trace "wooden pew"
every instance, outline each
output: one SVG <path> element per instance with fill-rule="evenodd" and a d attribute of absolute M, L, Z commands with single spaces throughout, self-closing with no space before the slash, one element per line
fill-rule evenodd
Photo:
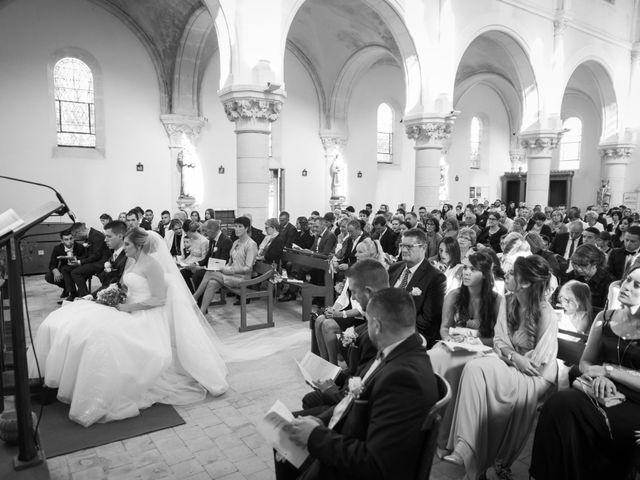
<path fill-rule="evenodd" d="M 249 280 L 242 281 L 237 287 L 223 286 L 223 297 L 225 290 L 231 292 L 240 297 L 241 317 L 239 332 L 243 332 L 248 331 L 265 328 L 274 327 L 273 317 L 274 291 L 274 285 L 270 280 L 273 276 L 275 272 L 271 266 L 261 262 L 256 262 L 253 271 L 257 276 Z M 267 298 L 267 317 L 266 322 L 247 326 L 247 322 L 246 318 L 247 312 L 247 299 Z M 252 286 L 257 286 L 258 290 L 251 289 Z"/>
<path fill-rule="evenodd" d="M 558 349 L 557 358 L 571 365 L 579 365 L 582 354 L 586 345 L 587 335 L 575 332 L 567 331 L 559 328 L 559 333 L 569 336 L 577 338 L 579 341 L 572 341 L 558 337 Z"/>

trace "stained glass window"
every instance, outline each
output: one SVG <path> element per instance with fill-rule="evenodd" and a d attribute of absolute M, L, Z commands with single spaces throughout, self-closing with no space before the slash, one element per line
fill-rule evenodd
<path fill-rule="evenodd" d="M 560 170 L 577 170 L 580 165 L 581 148 L 582 128 L 582 121 L 576 117 L 568 117 L 563 123 L 563 128 L 568 130 L 562 137 L 560 147 L 560 157 L 559 166 Z"/>
<path fill-rule="evenodd" d="M 93 75 L 90 68 L 82 61 L 73 57 L 64 57 L 55 64 L 53 73 L 55 94 L 55 107 L 57 131 L 57 144 L 61 146 L 84 147 L 96 147 L 95 107 Z"/>
<path fill-rule="evenodd" d="M 482 140 L 483 128 L 483 124 L 482 120 L 478 117 L 473 117 L 471 121 L 470 134 L 470 145 L 471 149 L 470 162 L 470 168 L 476 169 L 480 169 L 480 162 L 481 158 L 480 153 L 480 148 Z"/>
<path fill-rule="evenodd" d="M 379 105 L 377 112 L 377 162 L 382 163 L 392 163 L 393 159 L 393 111 L 389 105 L 385 103 Z"/>

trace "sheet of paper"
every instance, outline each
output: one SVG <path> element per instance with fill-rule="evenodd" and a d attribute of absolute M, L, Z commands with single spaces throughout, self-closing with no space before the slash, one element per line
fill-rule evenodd
<path fill-rule="evenodd" d="M 460 351 L 466 351 L 474 353 L 487 352 L 494 350 L 488 345 L 463 342 L 441 341 L 451 352 Z"/>
<path fill-rule="evenodd" d="M 296 362 L 304 378 L 310 385 L 315 386 L 319 382 L 327 380 L 336 380 L 341 368 L 310 352 L 307 353 L 301 362 Z"/>
<path fill-rule="evenodd" d="M 290 411 L 281 401 L 277 400 L 261 421 L 258 424 L 258 430 L 276 451 L 298 469 L 302 465 L 309 455 L 308 450 L 297 445 L 290 439 L 289 435 L 284 429 L 294 418 Z"/>
<path fill-rule="evenodd" d="M 222 267 L 226 264 L 226 261 L 223 259 L 210 258 L 208 261 L 208 266 L 207 264 L 206 270 L 211 271 L 220 271 Z"/>

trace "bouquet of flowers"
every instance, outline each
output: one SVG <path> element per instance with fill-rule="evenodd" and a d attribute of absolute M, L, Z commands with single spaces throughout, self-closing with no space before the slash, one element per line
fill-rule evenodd
<path fill-rule="evenodd" d="M 111 284 L 106 288 L 98 292 L 97 295 L 96 302 L 105 305 L 112 307 L 115 307 L 125 301 L 127 296 L 125 291 L 117 284 Z"/>
<path fill-rule="evenodd" d="M 340 334 L 338 334 L 338 338 L 341 343 L 343 347 L 347 348 L 353 345 L 358 337 L 358 335 L 355 331 L 354 326 L 348 328 Z"/>

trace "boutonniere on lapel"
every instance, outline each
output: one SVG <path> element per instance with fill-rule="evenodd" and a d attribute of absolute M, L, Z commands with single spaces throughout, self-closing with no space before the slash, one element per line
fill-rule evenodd
<path fill-rule="evenodd" d="M 417 287 L 413 287 L 410 292 L 410 295 L 413 296 L 420 296 L 422 295 L 422 291 L 421 289 Z"/>
<path fill-rule="evenodd" d="M 218 247 L 217 246 L 213 248 L 213 252 L 216 253 L 218 251 Z"/>
<path fill-rule="evenodd" d="M 348 384 L 349 394 L 353 396 L 356 400 L 363 393 L 365 385 L 361 377 L 353 377 L 348 380 Z"/>
<path fill-rule="evenodd" d="M 343 347 L 349 347 L 354 344 L 358 337 L 358 335 L 355 331 L 355 329 L 353 326 L 348 328 L 340 334 L 338 334 L 338 338 L 341 342 Z"/>
<path fill-rule="evenodd" d="M 87 248 L 89 245 L 89 243 L 87 242 L 83 242 L 82 245 L 83 247 Z"/>
<path fill-rule="evenodd" d="M 106 273 L 110 273 L 112 270 L 112 266 L 111 262 L 108 261 L 104 263 L 104 270 Z"/>

